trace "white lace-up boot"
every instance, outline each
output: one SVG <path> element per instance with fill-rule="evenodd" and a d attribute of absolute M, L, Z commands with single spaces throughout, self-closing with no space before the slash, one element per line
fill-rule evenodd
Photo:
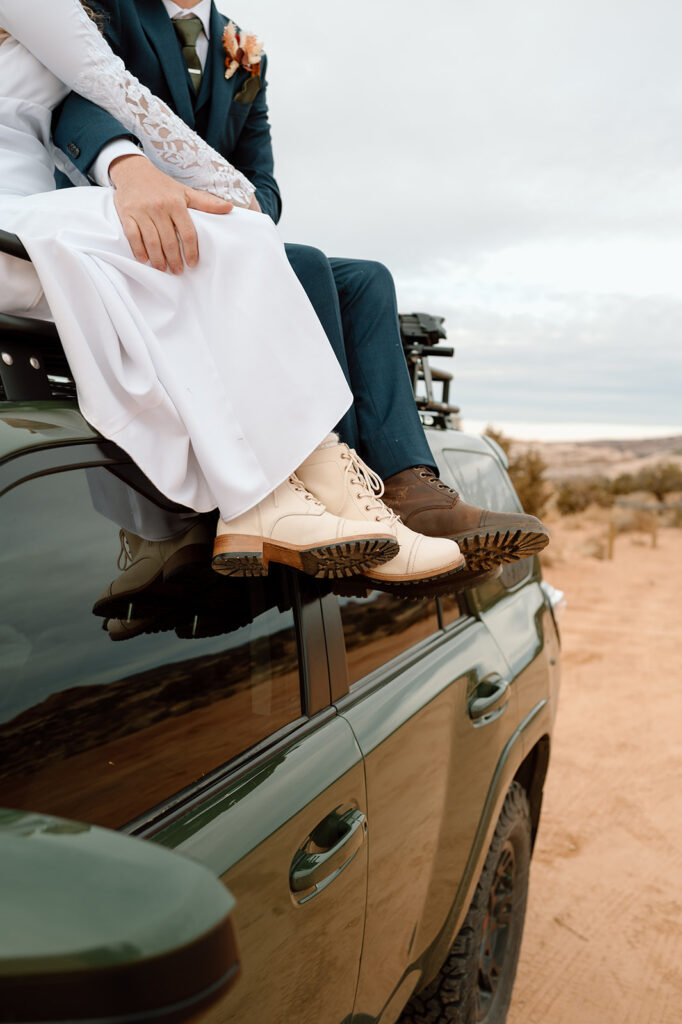
<path fill-rule="evenodd" d="M 338 517 L 326 510 L 324 505 L 307 490 L 296 475 L 292 475 L 255 507 L 228 522 L 219 520 L 212 561 L 213 568 L 221 574 L 235 576 L 267 576 L 269 561 L 285 564 L 318 578 L 341 578 L 354 575 L 393 558 L 398 549 L 394 530 L 377 521 L 358 522 L 357 517 L 351 521 Z"/>
<path fill-rule="evenodd" d="M 408 585 L 432 581 L 436 584 L 444 584 L 462 568 L 466 562 L 456 542 L 448 539 L 428 537 L 414 532 L 405 526 L 398 517 L 381 499 L 384 483 L 359 457 L 355 451 L 344 444 L 317 448 L 297 470 L 297 474 L 307 488 L 335 514 L 367 523 L 374 522 L 393 533 L 400 546 L 399 552 L 379 569 L 375 567 L 363 573 L 361 579 L 382 589 L 393 589 L 404 594 Z"/>

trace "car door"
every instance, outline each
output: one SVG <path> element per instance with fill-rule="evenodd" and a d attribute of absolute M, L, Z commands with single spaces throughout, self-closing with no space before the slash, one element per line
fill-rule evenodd
<path fill-rule="evenodd" d="M 541 577 L 538 558 L 529 558 L 504 566 L 501 578 L 478 587 L 472 593 L 472 605 L 500 648 L 509 666 L 508 673 L 516 688 L 520 716 L 522 720 L 538 715 L 543 718 L 549 695 L 557 684 L 550 685 L 550 678 L 558 674 L 558 638 L 548 603 L 540 585 Z M 472 439 L 464 438 L 461 443 L 448 441 L 439 455 L 442 475 L 473 503 L 486 505 L 500 511 L 519 512 L 521 506 L 509 478 L 492 448 L 485 450 L 485 442 L 479 440 L 480 450 L 472 450 Z M 528 735 L 535 736 L 538 730 L 534 728 Z"/>
<path fill-rule="evenodd" d="M 347 693 L 336 693 L 336 708 L 351 727 L 366 761 L 369 861 L 366 927 L 355 1012 L 357 1020 L 394 1020 L 419 979 L 418 961 L 438 936 L 453 906 L 466 868 L 500 754 L 517 721 L 514 689 L 502 683 L 508 666 L 486 628 L 458 600 L 405 602 L 374 591 L 364 599 L 341 600 L 340 607 L 349 675 Z M 343 667 L 336 666 L 336 687 Z"/>
<path fill-rule="evenodd" d="M 351 1012 L 357 983 L 365 913 L 367 857 L 366 825 L 367 805 L 362 756 L 350 726 L 330 706 L 329 678 L 319 600 L 301 590 L 294 572 L 273 570 L 267 580 L 229 581 L 208 570 L 166 598 L 162 617 L 146 632 L 117 643 L 92 611 L 93 602 L 117 573 L 118 525 L 100 499 L 132 469 L 112 445 L 75 442 L 67 447 L 44 447 L 0 461 L 0 581 L 3 615 L 0 627 L 0 805 L 50 813 L 116 828 L 160 842 L 204 863 L 229 886 L 237 901 L 236 917 L 243 973 L 236 987 L 211 1012 L 207 1020 L 334 1024 Z M 158 497 L 152 489 L 132 495 L 126 507 L 149 518 Z M 13 409 L 12 430 L 31 430 L 28 414 Z M 165 522 L 178 511 L 157 505 Z"/>

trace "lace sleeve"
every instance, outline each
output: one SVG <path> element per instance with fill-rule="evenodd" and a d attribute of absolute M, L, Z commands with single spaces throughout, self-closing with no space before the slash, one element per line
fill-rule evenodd
<path fill-rule="evenodd" d="M 246 178 L 198 136 L 176 115 L 133 76 L 108 45 L 78 0 L 0 0 L 0 24 L 69 88 L 106 110 L 139 139 L 145 153 L 157 167 L 189 186 L 211 192 L 240 206 L 248 206 L 255 189 Z"/>

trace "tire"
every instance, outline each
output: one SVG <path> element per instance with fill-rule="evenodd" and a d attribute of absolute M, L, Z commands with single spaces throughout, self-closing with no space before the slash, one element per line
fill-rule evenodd
<path fill-rule="evenodd" d="M 531 824 L 528 800 L 523 788 L 514 781 L 508 791 L 472 902 L 463 925 L 437 977 L 424 989 L 413 997 L 397 1024 L 504 1024 L 508 1012 L 521 944 L 526 905 L 531 851 Z"/>

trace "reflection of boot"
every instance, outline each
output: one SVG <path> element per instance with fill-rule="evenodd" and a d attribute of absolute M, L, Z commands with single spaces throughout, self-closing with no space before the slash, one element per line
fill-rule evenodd
<path fill-rule="evenodd" d="M 398 548 L 393 529 L 375 520 L 361 523 L 340 518 L 327 511 L 322 503 L 310 494 L 296 476 L 292 475 L 255 507 L 227 523 L 219 521 L 214 549 L 213 568 L 221 574 L 234 576 L 266 576 L 270 561 L 288 565 L 317 578 L 335 578 L 352 575 L 383 563 L 394 556 Z"/>
<path fill-rule="evenodd" d="M 426 597 L 446 597 L 478 586 L 484 583 L 498 580 L 502 575 L 502 566 L 497 566 L 483 572 L 469 570 L 467 565 L 451 577 L 447 577 L 440 585 L 432 580 L 424 584 L 418 583 L 406 584 L 402 586 L 395 584 L 389 589 L 392 596 L 416 600 Z M 373 588 L 364 576 L 357 576 L 347 580 L 339 580 L 333 584 L 333 593 L 343 597 L 367 597 Z"/>
<path fill-rule="evenodd" d="M 174 624 L 172 616 L 166 615 L 139 619 L 133 619 L 125 620 L 113 618 L 106 619 L 103 625 L 112 641 L 128 640 L 140 635 L 167 631 L 173 628 Z"/>
<path fill-rule="evenodd" d="M 336 514 L 350 519 L 361 520 L 364 525 L 375 522 L 392 531 L 400 545 L 399 553 L 379 569 L 372 568 L 364 572 L 362 578 L 368 585 L 400 594 L 404 592 L 413 584 L 420 584 L 422 597 L 429 588 L 424 584 L 456 584 L 456 574 L 464 567 L 464 558 L 455 542 L 447 539 L 426 537 L 407 528 L 382 500 L 383 483 L 346 444 L 339 445 L 316 449 L 303 463 L 298 472 L 306 487 Z"/>
<path fill-rule="evenodd" d="M 173 594 L 173 584 L 178 583 L 201 567 L 210 562 L 213 534 L 211 521 L 202 520 L 183 534 L 165 541 L 148 541 L 125 530 L 120 531 L 121 546 L 118 567 L 123 570 L 93 605 L 93 613 L 105 617 L 128 620 L 133 613 L 139 618 L 158 614 L 158 610 L 168 603 Z"/>

